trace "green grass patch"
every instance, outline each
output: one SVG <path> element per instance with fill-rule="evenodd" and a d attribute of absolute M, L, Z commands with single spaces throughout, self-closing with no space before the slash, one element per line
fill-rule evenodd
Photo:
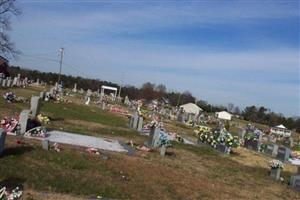
<path fill-rule="evenodd" d="M 65 104 L 63 103 L 59 103 L 43 102 L 42 109 L 43 112 L 52 113 L 51 117 L 53 118 L 60 119 L 60 118 L 65 119 L 84 120 L 84 121 L 100 123 L 111 126 L 126 127 L 127 125 L 127 121 L 120 117 L 115 115 L 108 112 L 103 111 L 99 108 L 92 107 L 81 105 L 74 104 L 70 103 Z"/>
<path fill-rule="evenodd" d="M 109 160 L 104 161 L 97 157 L 92 157 L 85 153 L 81 152 L 74 152 L 63 151 L 59 153 L 48 151 L 44 151 L 40 148 L 32 147 L 13 147 L 16 149 L 8 149 L 1 159 L 0 172 L 0 181 L 9 182 L 16 181 L 16 184 L 22 184 L 36 190 L 64 193 L 72 193 L 78 195 L 100 195 L 104 197 L 115 198 L 121 198 L 126 199 L 130 197 L 130 195 L 117 186 L 119 181 L 119 173 L 113 169 L 109 163 Z"/>

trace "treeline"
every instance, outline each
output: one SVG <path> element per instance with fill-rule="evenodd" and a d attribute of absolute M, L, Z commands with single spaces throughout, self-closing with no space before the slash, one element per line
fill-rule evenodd
<path fill-rule="evenodd" d="M 284 117 L 283 114 L 278 113 L 280 114 L 274 112 L 269 109 L 264 107 L 248 106 L 243 110 L 242 115 L 243 116 L 245 120 L 249 120 L 250 121 L 269 125 L 270 126 L 275 126 L 281 124 L 292 130 L 293 129 L 297 130 L 297 132 L 300 132 L 300 118 L 298 117 Z"/>
<path fill-rule="evenodd" d="M 149 82 L 145 83 L 139 88 L 129 85 L 122 86 L 121 95 L 123 97 L 127 96 L 131 99 L 141 99 L 152 100 L 156 99 L 168 101 L 173 107 L 187 103 L 195 103 L 205 111 L 208 112 L 227 111 L 240 116 L 246 120 L 254 122 L 266 124 L 270 126 L 274 126 L 279 124 L 283 124 L 290 129 L 295 129 L 300 133 L 300 117 L 293 117 L 286 118 L 281 114 L 275 113 L 264 107 L 248 106 L 242 112 L 239 107 L 231 103 L 230 102 L 227 106 L 213 105 L 203 100 L 197 100 L 189 91 L 181 92 L 167 90 L 166 86 L 161 84 L 157 85 Z M 65 75 L 61 75 L 61 79 L 65 88 L 73 88 L 75 83 L 77 83 L 77 89 L 83 88 L 85 90 L 90 89 L 94 91 L 101 88 L 102 85 L 106 85 L 120 88 L 119 85 L 111 82 L 104 81 L 97 79 L 92 79 Z M 53 84 L 58 81 L 58 73 L 42 72 L 35 70 L 26 69 L 16 66 L 12 66 L 9 68 L 9 72 L 13 77 L 20 73 L 23 77 L 27 77 L 30 79 L 35 80 L 39 79 L 48 83 Z"/>

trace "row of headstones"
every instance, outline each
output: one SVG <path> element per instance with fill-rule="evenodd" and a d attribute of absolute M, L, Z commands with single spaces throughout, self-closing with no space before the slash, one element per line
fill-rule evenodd
<path fill-rule="evenodd" d="M 28 78 L 26 77 L 25 79 L 21 80 L 20 76 L 22 75 L 18 74 L 18 76 L 13 78 L 13 80 L 11 77 L 3 78 L 2 78 L 1 74 L 0 77 L 0 87 L 5 88 L 15 87 L 19 87 L 26 86 L 28 82 Z"/>
<path fill-rule="evenodd" d="M 92 93 L 96 94 L 97 97 L 100 97 L 100 91 L 98 88 L 97 92 L 94 92 L 90 89 L 88 89 L 86 93 L 86 94 L 85 98 L 90 97 L 94 94 Z M 77 83 L 75 83 L 74 85 L 74 89 L 73 87 L 72 92 L 76 93 L 79 92 L 80 94 L 84 94 L 85 91 L 81 88 L 79 91 L 77 88 Z"/>
<path fill-rule="evenodd" d="M 292 175 L 290 179 L 290 187 L 294 190 L 298 192 L 300 192 L 300 167 L 299 165 L 297 169 L 297 173 L 296 175 Z M 272 168 L 270 173 L 270 177 L 271 177 L 276 180 L 279 180 L 281 176 L 280 177 L 281 171 L 283 169 L 279 168 Z"/>
<path fill-rule="evenodd" d="M 291 153 L 291 149 L 285 146 L 280 146 L 276 144 L 267 144 L 266 148 L 264 152 L 265 153 L 272 156 L 281 161 L 284 162 L 288 161 L 289 158 Z M 290 184 L 291 188 L 292 188 L 297 191 L 300 192 L 300 167 L 298 167 L 298 171 L 296 175 L 292 176 L 291 175 Z M 261 149 L 259 149 L 261 145 L 260 141 L 257 140 L 253 141 L 249 141 L 245 140 L 245 144 L 244 145 L 246 148 L 258 151 Z M 279 180 L 280 176 L 280 169 L 271 169 L 271 173 L 270 176 L 277 180 Z"/>
<path fill-rule="evenodd" d="M 149 147 L 150 148 L 155 148 L 159 147 L 160 134 L 161 130 L 159 126 L 151 126 L 150 128 L 149 139 L 146 143 L 145 141 L 145 146 Z M 138 115 L 138 113 L 136 113 L 130 117 L 129 124 L 129 128 L 135 129 L 140 132 L 142 132 L 143 124 L 143 117 Z M 166 146 L 162 146 L 160 149 L 160 153 L 163 157 L 165 154 L 166 150 Z"/>
<path fill-rule="evenodd" d="M 143 126 L 143 117 L 138 115 L 138 113 L 136 112 L 132 115 L 131 115 L 129 123 L 129 128 L 137 130 L 138 132 L 142 132 Z"/>
<path fill-rule="evenodd" d="M 276 144 L 267 144 L 265 151 L 264 151 L 265 153 L 277 158 L 278 159 L 284 162 L 287 161 L 291 153 L 291 152 L 290 148 L 283 146 L 279 146 Z M 248 149 L 256 151 L 260 151 L 261 145 L 261 140 L 244 140 L 244 147 Z"/>

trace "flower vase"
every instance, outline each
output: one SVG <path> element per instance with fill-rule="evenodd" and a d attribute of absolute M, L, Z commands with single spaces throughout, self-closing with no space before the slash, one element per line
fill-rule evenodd
<path fill-rule="evenodd" d="M 281 168 L 271 168 L 271 172 L 270 175 L 273 179 L 278 180 L 280 179 Z"/>

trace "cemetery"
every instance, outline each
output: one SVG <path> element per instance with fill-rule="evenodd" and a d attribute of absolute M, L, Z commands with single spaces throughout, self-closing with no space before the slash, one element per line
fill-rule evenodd
<path fill-rule="evenodd" d="M 103 86 L 101 91 L 78 90 L 76 84 L 70 89 L 57 84 L 53 86 L 37 81 L 28 80 L 24 85 L 0 88 L 1 96 L 10 93 L 27 100 L 21 101 L 7 101 L 7 97 L 0 100 L 1 129 L 0 134 L 0 187 L 10 195 L 17 195 L 27 198 L 39 199 L 44 194 L 50 198 L 83 199 L 94 197 L 122 199 L 198 199 L 204 197 L 211 199 L 235 199 L 268 198 L 299 199 L 299 170 L 297 164 L 298 155 L 283 143 L 272 143 L 264 140 L 267 135 L 250 124 L 242 128 L 240 133 L 232 132 L 232 127 L 226 127 L 226 122 L 210 117 L 206 117 L 201 113 L 193 113 L 154 102 L 146 102 L 142 100 L 131 100 L 127 97 L 122 100 L 116 96 L 116 89 Z M 111 89 L 114 94 L 104 93 L 104 89 Z M 240 187 L 244 188 L 243 192 L 237 192 Z M 262 153 L 262 144 L 266 145 Z M 221 187 L 223 192 L 219 192 Z"/>

